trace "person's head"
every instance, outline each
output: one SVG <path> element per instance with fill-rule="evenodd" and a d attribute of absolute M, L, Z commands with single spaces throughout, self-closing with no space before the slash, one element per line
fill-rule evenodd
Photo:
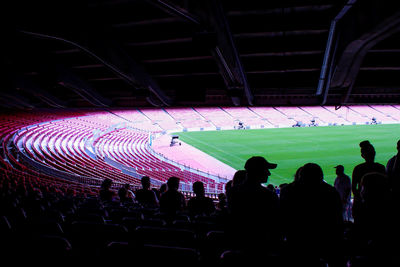
<path fill-rule="evenodd" d="M 130 184 L 124 184 L 124 188 L 128 190 L 130 189 Z"/>
<path fill-rule="evenodd" d="M 375 150 L 372 144 L 367 140 L 360 142 L 359 146 L 360 146 L 361 151 L 361 155 L 365 160 L 365 161 L 369 162 L 373 162 L 376 154 Z"/>
<path fill-rule="evenodd" d="M 105 179 L 104 179 L 101 185 L 101 188 L 106 190 L 110 189 L 112 184 L 112 180 L 108 178 L 107 178 Z"/>
<path fill-rule="evenodd" d="M 203 182 L 199 181 L 197 181 L 193 183 L 193 191 L 196 195 L 197 196 L 203 196 L 204 194 L 204 186 Z"/>
<path fill-rule="evenodd" d="M 173 176 L 169 178 L 167 182 L 168 190 L 178 190 L 180 181 L 181 180 L 177 177 Z"/>
<path fill-rule="evenodd" d="M 400 153 L 400 140 L 398 140 L 397 144 L 397 148 L 399 155 Z"/>
<path fill-rule="evenodd" d="M 268 178 L 271 174 L 269 170 L 274 169 L 278 166 L 276 165 L 278 164 L 270 163 L 263 157 L 259 156 L 253 156 L 247 160 L 244 167 L 246 171 L 248 180 L 251 181 L 262 183 L 266 183 L 268 180 Z"/>
<path fill-rule="evenodd" d="M 166 191 L 167 189 L 167 185 L 168 184 L 164 183 L 160 186 L 159 192 L 160 190 L 160 193 L 162 193 Z"/>
<path fill-rule="evenodd" d="M 141 183 L 143 188 L 145 189 L 149 189 L 150 187 L 150 178 L 147 176 L 143 176 L 141 179 Z"/>
<path fill-rule="evenodd" d="M 240 170 L 236 171 L 233 177 L 232 182 L 232 186 L 237 186 L 243 183 L 246 178 L 246 171 L 244 170 Z"/>
<path fill-rule="evenodd" d="M 309 185 L 311 186 L 320 184 L 323 180 L 323 172 L 321 168 L 318 164 L 312 163 L 306 163 L 302 168 L 300 172 L 299 182 L 305 185 Z"/>
<path fill-rule="evenodd" d="M 337 175 L 341 175 L 344 174 L 344 166 L 342 165 L 338 165 L 334 167 L 336 169 L 336 173 Z"/>
<path fill-rule="evenodd" d="M 299 181 L 300 177 L 301 169 L 302 171 L 303 166 L 299 167 L 296 171 L 296 172 L 294 176 L 294 182 Z"/>
<path fill-rule="evenodd" d="M 227 192 L 232 188 L 233 180 L 229 180 L 225 185 L 225 192 Z"/>

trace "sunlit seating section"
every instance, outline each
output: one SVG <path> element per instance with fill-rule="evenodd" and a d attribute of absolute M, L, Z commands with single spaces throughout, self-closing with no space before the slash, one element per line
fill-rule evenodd
<path fill-rule="evenodd" d="M 136 109 L 129 109 L 131 110 L 123 109 L 114 109 L 113 108 L 112 113 L 125 119 L 129 126 L 138 129 L 151 132 L 160 132 L 164 130 L 157 124 L 153 122 L 140 111 Z"/>
<path fill-rule="evenodd" d="M 159 125 L 159 127 L 163 130 L 179 130 L 183 128 L 178 124 L 176 122 L 173 117 L 170 116 L 165 110 L 161 109 L 145 108 L 141 108 L 140 111 L 155 124 Z"/>
<path fill-rule="evenodd" d="M 301 109 L 311 114 L 315 120 L 319 125 L 346 125 L 350 124 L 348 121 L 334 113 L 320 106 L 302 106 Z"/>
<path fill-rule="evenodd" d="M 147 134 L 130 129 L 120 129 L 120 130 L 109 133 L 99 138 L 95 143 L 96 151 L 102 156 L 106 156 L 128 167 L 133 168 L 142 176 L 146 175 L 161 182 L 166 182 L 170 176 L 176 176 L 182 179 L 182 182 L 190 184 L 198 180 L 202 181 L 206 184 L 210 184 L 214 189 L 216 186 L 214 180 L 195 174 L 176 166 L 162 160 L 153 155 L 148 149 L 148 144 L 149 138 Z"/>
<path fill-rule="evenodd" d="M 303 124 L 309 124 L 314 118 L 313 116 L 305 111 L 298 107 L 276 107 L 276 110 L 286 115 L 287 117 L 296 121 Z"/>
<path fill-rule="evenodd" d="M 244 107 L 223 107 L 223 110 L 230 114 L 236 121 L 238 121 L 242 122 L 245 126 L 249 125 L 250 126 L 254 126 L 263 125 L 265 122 L 260 116 L 249 109 L 250 108 Z M 236 123 L 235 127 L 238 124 Z"/>
<path fill-rule="evenodd" d="M 369 106 L 364 105 L 360 106 L 352 105 L 354 106 L 350 106 L 351 109 L 361 114 L 366 118 L 368 118 L 368 121 L 372 121 L 373 118 L 375 118 L 377 123 L 392 123 L 397 121 L 392 118 L 387 116 L 383 113 Z"/>
<path fill-rule="evenodd" d="M 348 121 L 352 124 L 367 124 L 365 123 L 372 121 L 368 117 L 357 112 L 353 110 L 347 106 L 343 106 L 339 108 L 335 108 L 335 106 L 325 106 L 325 108 L 340 117 Z"/>
<path fill-rule="evenodd" d="M 370 107 L 384 114 L 387 118 L 388 119 L 394 121 L 398 123 L 400 122 L 400 108 L 397 104 L 397 109 L 395 105 L 370 105 Z"/>
<path fill-rule="evenodd" d="M 165 108 L 166 112 L 168 112 L 173 119 L 184 128 L 188 129 L 195 128 L 209 128 L 214 126 L 192 108 Z"/>
<path fill-rule="evenodd" d="M 250 109 L 264 119 L 265 119 L 267 127 L 269 124 L 273 127 L 290 127 L 295 124 L 297 124 L 295 120 L 290 118 L 284 114 L 272 107 L 250 107 Z"/>
<path fill-rule="evenodd" d="M 196 107 L 195 110 L 203 117 L 208 121 L 217 127 L 224 128 L 233 128 L 233 126 L 237 124 L 237 121 L 234 120 L 236 119 L 222 109 L 218 107 Z"/>

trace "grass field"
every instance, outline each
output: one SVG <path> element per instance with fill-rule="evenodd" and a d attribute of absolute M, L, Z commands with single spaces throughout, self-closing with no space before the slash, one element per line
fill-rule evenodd
<path fill-rule="evenodd" d="M 277 185 L 286 182 L 291 182 L 297 168 L 309 162 L 319 163 L 324 172 L 324 179 L 332 185 L 335 178 L 335 171 L 334 166 L 341 164 L 345 166 L 345 172 L 350 176 L 355 165 L 364 162 L 360 155 L 359 141 L 368 140 L 374 145 L 377 154 L 376 161 L 385 165 L 390 157 L 397 153 L 396 144 L 400 137 L 400 124 L 375 125 L 330 126 L 324 127 L 282 128 L 242 130 L 183 132 L 178 133 L 181 140 L 199 149 L 236 169 L 242 169 L 246 160 L 253 155 L 264 156 L 268 161 L 279 164 L 277 168 L 273 171 L 268 182 Z"/>

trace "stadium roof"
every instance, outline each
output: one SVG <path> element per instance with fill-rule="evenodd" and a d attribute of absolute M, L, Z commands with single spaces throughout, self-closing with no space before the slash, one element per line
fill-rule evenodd
<path fill-rule="evenodd" d="M 250 1 L 212 0 L 59 0 L 55 1 L 8 1 L 7 7 L 12 19 L 4 24 L 2 85 L 0 102 L 3 107 L 29 108 L 38 107 L 102 107 L 226 105 L 231 106 L 262 105 L 312 105 L 362 103 L 400 103 L 400 33 L 400 13 L 393 1 L 371 0 L 367 1 L 319 0 Z"/>

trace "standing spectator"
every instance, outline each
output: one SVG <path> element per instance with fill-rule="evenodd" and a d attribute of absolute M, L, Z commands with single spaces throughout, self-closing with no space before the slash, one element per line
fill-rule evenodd
<path fill-rule="evenodd" d="M 353 204 L 352 209 L 353 217 L 356 222 L 358 214 L 358 208 L 361 201 L 360 191 L 361 189 L 360 182 L 361 184 L 361 179 L 365 174 L 373 172 L 377 172 L 382 174 L 386 174 L 386 170 L 385 166 L 379 163 L 375 162 L 375 157 L 376 153 L 373 145 L 367 140 L 360 142 L 361 155 L 365 162 L 358 165 L 354 167 L 352 175 L 352 190 L 354 199 L 353 200 Z"/>
<path fill-rule="evenodd" d="M 159 207 L 159 201 L 154 191 L 150 189 L 150 178 L 147 176 L 143 176 L 141 179 L 142 188 L 137 190 L 136 193 L 136 200 L 139 204 L 145 208 L 155 208 Z"/>
<path fill-rule="evenodd" d="M 230 224 L 228 231 L 230 237 L 237 249 L 242 250 L 245 254 L 250 253 L 251 257 L 255 259 L 260 256 L 272 251 L 277 245 L 280 240 L 279 205 L 279 200 L 276 194 L 262 185 L 268 181 L 268 178 L 271 174 L 270 169 L 275 169 L 278 164 L 270 163 L 263 157 L 259 156 L 254 156 L 247 160 L 244 167 L 246 171 L 246 180 L 236 189 L 231 191 L 231 195 L 228 200 L 231 216 L 228 221 Z"/>
<path fill-rule="evenodd" d="M 195 217 L 196 215 L 207 216 L 211 215 L 215 210 L 215 206 L 213 200 L 210 198 L 205 196 L 204 184 L 200 181 L 196 181 L 193 185 L 193 192 L 197 195 L 189 199 L 187 206 L 188 212 L 191 217 Z"/>
<path fill-rule="evenodd" d="M 343 219 L 346 221 L 350 221 L 351 198 L 351 180 L 349 176 L 344 173 L 344 167 L 343 165 L 339 165 L 335 167 L 336 169 L 336 174 L 337 176 L 334 182 L 334 186 L 338 192 L 340 196 L 343 208 Z"/>
<path fill-rule="evenodd" d="M 177 177 L 172 176 L 168 179 L 167 184 L 168 190 L 161 196 L 160 201 L 160 212 L 166 215 L 166 220 L 169 221 L 173 220 L 175 216 L 176 215 L 181 212 L 183 212 L 186 207 L 184 195 L 180 192 L 178 191 L 179 187 L 180 179 Z"/>
<path fill-rule="evenodd" d="M 361 182 L 360 200 L 358 218 L 354 225 L 355 249 L 368 265 L 366 266 L 400 266 L 397 254 L 397 247 L 392 245 L 398 242 L 399 234 L 398 225 L 399 221 L 397 217 L 398 206 L 393 201 L 389 186 L 389 182 L 386 175 L 374 171 L 363 176 Z M 356 264 L 354 266 L 362 266 Z"/>
<path fill-rule="evenodd" d="M 282 212 L 284 234 L 287 241 L 288 251 L 292 257 L 288 257 L 288 260 L 294 260 L 293 266 L 320 266 L 320 259 L 333 264 L 343 263 L 342 245 L 343 229 L 342 207 L 340 197 L 334 187 L 326 183 L 323 179 L 323 172 L 320 166 L 314 163 L 307 163 L 301 168 L 298 179 L 288 187 L 281 191 L 281 196 L 280 200 Z"/>
<path fill-rule="evenodd" d="M 400 140 L 398 140 L 397 145 L 397 154 L 390 158 L 386 166 L 386 171 L 389 179 L 390 185 L 394 191 L 398 193 L 399 192 L 400 180 Z"/>

